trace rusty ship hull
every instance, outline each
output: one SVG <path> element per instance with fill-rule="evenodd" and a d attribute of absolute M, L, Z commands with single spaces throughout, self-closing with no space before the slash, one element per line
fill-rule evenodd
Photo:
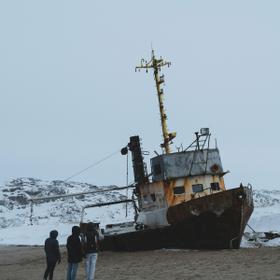
<path fill-rule="evenodd" d="M 137 230 L 121 234 L 109 235 L 105 235 L 101 245 L 101 250 L 124 251 L 149 250 L 164 248 L 183 249 L 238 249 L 240 244 L 245 227 L 253 211 L 253 202 L 251 189 L 247 187 L 241 187 L 228 190 L 208 196 L 200 197 L 168 208 L 167 213 L 167 220 L 171 225 L 157 228 Z"/>

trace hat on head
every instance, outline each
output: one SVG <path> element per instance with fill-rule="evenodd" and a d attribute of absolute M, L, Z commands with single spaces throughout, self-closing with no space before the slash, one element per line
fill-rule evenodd
<path fill-rule="evenodd" d="M 50 233 L 50 237 L 53 238 L 57 238 L 58 234 L 58 231 L 56 230 L 52 230 Z"/>
<path fill-rule="evenodd" d="M 79 235 L 81 232 L 81 230 L 79 226 L 73 226 L 72 229 L 72 234 L 75 235 Z"/>

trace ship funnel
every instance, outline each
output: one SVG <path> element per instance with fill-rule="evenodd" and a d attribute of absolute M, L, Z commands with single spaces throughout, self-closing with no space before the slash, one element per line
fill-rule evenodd
<path fill-rule="evenodd" d="M 140 139 L 139 136 L 132 136 L 131 138 L 130 136 L 130 141 L 127 146 L 130 151 L 131 151 L 132 157 L 133 168 L 134 174 L 134 178 L 135 182 L 139 184 L 146 183 L 148 180 L 146 169 L 146 166 L 143 159 L 143 153 L 141 147 Z M 125 148 L 121 149 L 124 150 L 123 152 L 127 151 L 127 147 L 124 151 Z"/>

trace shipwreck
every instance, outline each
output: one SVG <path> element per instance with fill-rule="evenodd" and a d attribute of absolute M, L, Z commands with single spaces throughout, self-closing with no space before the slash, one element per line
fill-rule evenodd
<path fill-rule="evenodd" d="M 124 155 L 131 152 L 134 177 L 134 184 L 126 187 L 134 189 L 132 198 L 119 201 L 90 205 L 84 208 L 115 204 L 132 202 L 135 210 L 135 219 L 127 223 L 111 224 L 102 229 L 104 239 L 101 243 L 101 250 L 112 250 L 123 251 L 146 250 L 165 248 L 216 249 L 239 249 L 245 227 L 253 211 L 254 206 L 251 186 L 241 186 L 227 190 L 224 180 L 224 176 L 227 172 L 223 168 L 218 146 L 211 147 L 211 134 L 208 128 L 203 128 L 196 132 L 194 139 L 186 149 L 182 147 L 175 152 L 171 151 L 172 140 L 176 137 L 176 133 L 170 133 L 167 128 L 167 119 L 163 99 L 164 93 L 163 88 L 164 76 L 160 74 L 163 67 L 170 66 L 170 62 L 166 62 L 161 58 L 156 58 L 153 50 L 150 61 L 141 60 L 141 65 L 137 66 L 135 70 L 152 70 L 154 77 L 160 112 L 163 141 L 161 145 L 162 153 L 156 153 L 154 157 L 150 159 L 151 170 L 148 172 L 144 159 L 139 136 L 130 136 L 129 143 L 120 151 Z M 85 230 L 86 224 L 81 221 L 81 227 Z"/>

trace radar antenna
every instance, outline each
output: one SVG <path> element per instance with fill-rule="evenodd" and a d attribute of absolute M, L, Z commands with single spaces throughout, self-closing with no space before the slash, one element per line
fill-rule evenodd
<path fill-rule="evenodd" d="M 152 50 L 152 56 L 150 61 L 148 63 L 145 59 L 141 59 L 141 63 L 140 66 L 135 67 L 135 71 L 139 71 L 142 69 L 146 69 L 147 74 L 149 69 L 153 69 L 154 73 L 154 77 L 156 84 L 157 93 L 159 105 L 160 114 L 161 118 L 161 123 L 163 138 L 163 142 L 161 145 L 162 148 L 164 148 L 166 154 L 169 154 L 171 151 L 170 147 L 170 143 L 176 136 L 176 132 L 169 133 L 168 131 L 167 124 L 167 116 L 165 112 L 163 100 L 163 96 L 164 94 L 163 90 L 160 85 L 164 83 L 164 75 L 159 75 L 161 68 L 167 65 L 169 67 L 171 64 L 171 62 L 167 62 L 162 59 L 162 56 L 158 59 L 156 59 L 154 52 L 154 50 Z"/>

